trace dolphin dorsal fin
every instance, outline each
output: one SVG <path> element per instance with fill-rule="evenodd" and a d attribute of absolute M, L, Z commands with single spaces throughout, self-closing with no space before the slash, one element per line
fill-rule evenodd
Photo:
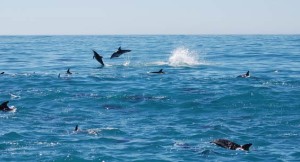
<path fill-rule="evenodd" d="M 163 71 L 163 69 L 161 69 L 160 68 L 159 73 L 162 73 Z"/>
<path fill-rule="evenodd" d="M 249 149 L 252 145 L 250 142 L 249 144 L 245 144 L 241 146 L 243 150 L 249 151 Z"/>
<path fill-rule="evenodd" d="M 121 45 L 118 49 L 118 51 L 121 51 Z"/>
<path fill-rule="evenodd" d="M 248 71 L 247 70 L 246 76 L 250 76 L 250 72 Z"/>
<path fill-rule="evenodd" d="M 1 106 L 5 108 L 9 108 L 7 104 L 10 102 L 8 101 L 6 101 L 2 103 Z"/>
<path fill-rule="evenodd" d="M 74 131 L 78 131 L 78 126 L 77 124 L 74 130 Z"/>

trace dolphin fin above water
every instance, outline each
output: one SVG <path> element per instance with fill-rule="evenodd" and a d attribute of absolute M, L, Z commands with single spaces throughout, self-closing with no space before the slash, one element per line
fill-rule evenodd
<path fill-rule="evenodd" d="M 7 101 L 3 102 L 0 106 L 0 110 L 5 111 L 14 111 L 17 109 L 12 106 L 12 108 L 8 107 L 8 105 L 9 101 Z"/>
<path fill-rule="evenodd" d="M 249 149 L 252 145 L 251 143 L 247 144 L 241 145 L 238 144 L 233 142 L 226 139 L 218 139 L 211 142 L 212 143 L 213 143 L 221 147 L 233 150 L 242 150 L 249 151 Z"/>
<path fill-rule="evenodd" d="M 70 72 L 70 68 L 69 67 L 66 73 L 69 74 L 73 74 Z"/>
<path fill-rule="evenodd" d="M 152 73 L 164 74 L 163 69 L 158 70 L 160 71 L 154 72 L 149 72 Z"/>
<path fill-rule="evenodd" d="M 239 75 L 238 77 L 245 78 L 251 77 L 250 76 L 250 72 L 248 70 L 246 74 Z"/>

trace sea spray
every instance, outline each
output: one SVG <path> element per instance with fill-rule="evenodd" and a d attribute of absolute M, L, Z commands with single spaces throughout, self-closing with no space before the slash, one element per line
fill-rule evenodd
<path fill-rule="evenodd" d="M 178 48 L 177 48 L 173 51 L 172 52 L 170 57 L 169 58 L 169 65 L 172 66 L 191 66 L 200 65 L 201 63 L 198 56 L 197 52 L 189 50 L 189 49 L 182 47 Z"/>

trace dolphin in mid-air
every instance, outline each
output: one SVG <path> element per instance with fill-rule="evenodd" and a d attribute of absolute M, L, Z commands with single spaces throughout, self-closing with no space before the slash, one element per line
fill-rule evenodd
<path fill-rule="evenodd" d="M 160 71 L 154 72 L 149 72 L 152 73 L 165 74 L 163 71 L 163 69 L 158 70 Z"/>
<path fill-rule="evenodd" d="M 112 54 L 110 58 L 111 59 L 115 57 L 118 57 L 123 54 L 131 51 L 132 50 L 122 50 L 120 46 L 117 51 Z"/>
<path fill-rule="evenodd" d="M 104 65 L 104 63 L 102 59 L 103 57 L 100 55 L 94 50 L 93 51 L 94 54 L 93 59 L 96 59 L 103 67 Z"/>
<path fill-rule="evenodd" d="M 226 139 L 218 139 L 211 142 L 212 143 L 213 143 L 221 147 L 233 150 L 242 150 L 249 151 L 249 149 L 252 145 L 251 143 L 247 144 L 241 145 L 238 144 L 233 142 Z"/>

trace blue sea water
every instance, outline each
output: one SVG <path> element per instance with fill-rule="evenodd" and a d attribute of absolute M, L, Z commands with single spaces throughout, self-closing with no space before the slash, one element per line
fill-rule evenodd
<path fill-rule="evenodd" d="M 126 35 L 122 36 L 0 36 L 0 72 L 5 72 L 0 78 L 0 102 L 9 101 L 9 105 L 17 108 L 16 112 L 0 112 L 0 161 L 169 161 L 298 161 L 300 157 L 300 82 L 300 35 L 292 35 L 165 35 L 149 36 Z M 213 145 L 209 142 L 219 138 L 225 138 L 240 144 L 249 143 L 253 144 L 249 152 L 230 150 Z M 120 46 L 133 51 L 114 59 L 110 59 L 111 54 Z M 101 68 L 100 64 L 93 58 L 93 49 L 102 55 L 105 67 Z M 251 78 L 236 78 L 241 74 L 246 73 L 249 69 Z M 165 74 L 153 74 L 148 72 L 164 69 Z M 75 125 L 79 125 L 80 131 L 74 132 Z M 65 74 L 69 67 L 73 75 Z"/>

